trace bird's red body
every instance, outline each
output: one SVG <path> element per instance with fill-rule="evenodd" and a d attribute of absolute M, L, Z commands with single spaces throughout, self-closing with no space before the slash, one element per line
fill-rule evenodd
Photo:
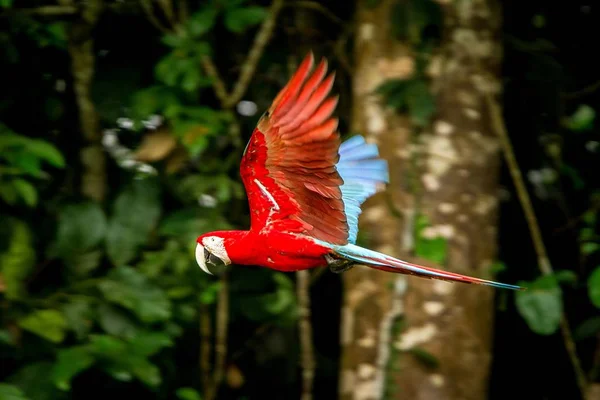
<path fill-rule="evenodd" d="M 330 254 L 331 250 L 301 237 L 291 234 L 268 230 L 256 232 L 250 231 L 228 231 L 209 234 L 222 236 L 232 264 L 261 266 L 280 271 L 289 272 L 318 267 L 325 266 L 324 254 Z"/>

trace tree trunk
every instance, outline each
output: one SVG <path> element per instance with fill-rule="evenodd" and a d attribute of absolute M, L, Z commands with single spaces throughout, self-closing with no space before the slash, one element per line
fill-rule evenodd
<path fill-rule="evenodd" d="M 409 78 L 414 71 L 414 61 L 409 48 L 392 38 L 390 19 L 394 0 L 383 0 L 373 8 L 360 3 L 357 10 L 356 65 L 354 86 L 353 131 L 365 134 L 369 140 L 379 144 L 381 153 L 389 161 L 391 181 L 386 193 L 379 194 L 367 202 L 361 220 L 361 232 L 367 232 L 366 245 L 376 250 L 411 261 L 451 271 L 487 278 L 496 254 L 497 185 L 500 154 L 483 97 L 486 91 L 499 92 L 499 65 L 501 57 L 498 12 L 492 0 L 444 2 L 444 25 L 442 46 L 432 59 L 428 69 L 438 108 L 432 126 L 418 134 L 414 133 L 408 119 L 394 114 L 383 107 L 372 91 L 385 80 Z M 490 363 L 493 315 L 493 290 L 487 287 L 463 285 L 390 274 L 359 267 L 344 273 L 345 292 L 341 340 L 343 349 L 340 393 L 343 399 L 486 399 Z M 416 240 L 437 238 L 445 242 L 444 265 L 438 265 L 412 257 Z M 425 216 L 429 226 L 420 232 L 421 238 L 415 237 L 415 222 Z"/>
<path fill-rule="evenodd" d="M 68 48 L 71 59 L 71 65 L 75 98 L 79 112 L 79 124 L 84 142 L 80 152 L 80 159 L 83 167 L 82 174 L 81 191 L 83 195 L 98 202 L 102 202 L 106 195 L 106 158 L 101 142 L 101 136 L 99 118 L 92 99 L 91 90 L 94 74 L 95 61 L 93 37 L 93 30 L 101 14 L 103 7 L 103 0 L 90 0 L 85 2 L 80 14 L 76 20 L 72 22 L 68 32 Z M 72 0 L 61 0 L 62 5 L 72 5 Z"/>

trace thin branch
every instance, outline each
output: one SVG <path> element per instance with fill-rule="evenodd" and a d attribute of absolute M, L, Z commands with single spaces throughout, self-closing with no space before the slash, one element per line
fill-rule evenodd
<path fill-rule="evenodd" d="M 179 0 L 178 5 L 178 15 L 179 21 L 183 22 L 187 20 L 189 16 L 189 7 L 187 1 L 188 0 Z"/>
<path fill-rule="evenodd" d="M 320 13 L 336 24 L 339 25 L 343 25 L 344 21 L 338 17 L 332 12 L 327 8 L 318 2 L 317 1 L 303 0 L 298 0 L 286 4 L 285 6 L 288 7 L 304 8 L 307 9 L 314 10 Z"/>
<path fill-rule="evenodd" d="M 210 371 L 210 357 L 212 349 L 212 331 L 210 313 L 210 308 L 206 305 L 202 305 L 200 308 L 200 338 L 201 342 L 200 347 L 200 371 L 202 384 L 204 393 L 204 397 L 208 398 L 208 393 L 210 390 L 212 385 Z"/>
<path fill-rule="evenodd" d="M 246 59 L 242 65 L 239 77 L 231 93 L 228 93 L 226 86 L 215 65 L 209 56 L 202 57 L 202 65 L 206 73 L 212 80 L 213 88 L 224 109 L 228 109 L 234 106 L 243 96 L 256 70 L 259 61 L 270 38 L 275 27 L 275 23 L 278 15 L 283 5 L 283 0 L 274 0 L 270 7 L 268 15 L 263 22 L 257 34 Z"/>
<path fill-rule="evenodd" d="M 78 13 L 79 11 L 78 7 L 71 5 L 54 5 L 50 6 L 43 6 L 32 8 L 15 8 L 9 9 L 0 13 L 0 16 L 8 16 L 16 14 L 27 15 L 46 16 L 50 16 L 54 17 L 59 16 L 68 16 L 73 15 Z"/>
<path fill-rule="evenodd" d="M 600 89 L 600 80 L 597 81 L 587 86 L 580 90 L 573 92 L 563 94 L 563 97 L 568 100 L 571 100 L 576 99 L 595 92 Z"/>
<path fill-rule="evenodd" d="M 158 5 L 159 4 L 172 27 L 176 26 L 177 24 L 174 11 L 173 6 L 172 0 L 157 0 Z"/>
<path fill-rule="evenodd" d="M 203 67 L 206 73 L 211 79 L 213 88 L 217 97 L 220 101 L 224 109 L 228 101 L 229 95 L 226 88 L 225 84 L 212 60 L 209 56 L 203 56 L 201 62 Z"/>
<path fill-rule="evenodd" d="M 216 324 L 215 362 L 215 365 L 213 375 L 213 384 L 211 392 L 212 397 L 207 397 L 208 400 L 211 400 L 215 398 L 218 391 L 218 388 L 224 377 L 227 354 L 228 320 L 229 318 L 229 294 L 228 275 L 226 274 L 221 278 L 220 285 L 220 289 L 218 297 Z"/>
<path fill-rule="evenodd" d="M 542 237 L 538 222 L 527 190 L 520 169 L 516 160 L 515 154 L 503 121 L 500 109 L 496 102 L 490 94 L 486 94 L 485 98 L 491 117 L 492 126 L 499 138 L 507 164 L 515 186 L 519 200 L 524 211 L 527 222 L 538 260 L 538 266 L 542 275 L 551 275 L 553 271 Z M 577 355 L 576 348 L 566 316 L 563 311 L 560 324 L 561 331 L 564 343 L 575 373 L 578 385 L 582 398 L 586 398 L 587 380 Z"/>
<path fill-rule="evenodd" d="M 310 305 L 310 274 L 308 270 L 297 271 L 297 292 L 299 315 L 299 329 L 301 349 L 302 388 L 301 400 L 312 400 L 312 390 L 314 377 L 315 365 L 312 337 L 312 331 Z"/>
<path fill-rule="evenodd" d="M 162 24 L 155 15 L 153 10 L 153 6 L 150 0 L 139 0 L 142 8 L 148 19 L 151 23 L 155 27 L 164 34 L 171 32 L 167 27 Z"/>
<path fill-rule="evenodd" d="M 245 93 L 257 67 L 257 65 L 271 37 L 274 30 L 277 17 L 283 6 L 283 0 L 274 0 L 270 7 L 268 15 L 263 22 L 256 36 L 251 49 L 245 61 L 242 66 L 240 75 L 226 103 L 224 104 L 225 108 L 231 107 L 239 101 Z"/>
<path fill-rule="evenodd" d="M 69 17 L 80 13 L 82 7 L 74 5 L 69 2 L 65 2 L 65 4 L 43 6 L 31 8 L 9 8 L 1 12 L 0 13 L 0 17 L 8 17 L 16 15 L 23 15 L 45 17 Z M 119 13 L 133 10 L 137 10 L 137 6 L 130 2 L 125 2 L 123 3 L 114 3 L 103 5 L 107 10 Z"/>

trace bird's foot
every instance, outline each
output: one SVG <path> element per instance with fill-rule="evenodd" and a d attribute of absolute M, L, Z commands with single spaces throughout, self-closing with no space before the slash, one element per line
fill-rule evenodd
<path fill-rule="evenodd" d="M 348 270 L 352 268 L 356 265 L 356 262 L 342 258 L 337 258 L 329 254 L 324 256 L 328 264 L 329 269 L 334 273 L 341 273 Z"/>

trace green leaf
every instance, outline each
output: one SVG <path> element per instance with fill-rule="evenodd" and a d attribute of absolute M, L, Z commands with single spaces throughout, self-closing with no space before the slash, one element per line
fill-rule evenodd
<path fill-rule="evenodd" d="M 0 329 L 0 343 L 12 346 L 13 345 L 15 344 L 13 337 L 11 333 L 11 332 L 6 329 Z"/>
<path fill-rule="evenodd" d="M 201 396 L 200 395 L 195 389 L 187 387 L 183 387 L 185 388 L 181 388 L 176 391 L 176 396 L 181 400 L 202 400 Z"/>
<path fill-rule="evenodd" d="M 11 183 L 12 182 L 0 182 L 0 197 L 1 195 L 3 201 L 10 205 L 13 205 L 17 203 L 18 197 L 16 189 Z"/>
<path fill-rule="evenodd" d="M 102 329 L 107 333 L 111 335 L 123 338 L 129 338 L 134 337 L 138 330 L 137 323 L 130 318 L 127 313 L 109 304 L 101 303 L 98 309 L 98 313 L 99 323 Z"/>
<path fill-rule="evenodd" d="M 212 29 L 215 23 L 216 19 L 218 13 L 216 7 L 211 5 L 203 7 L 203 9 L 195 13 L 191 16 L 186 24 L 187 30 L 193 38 L 197 38 L 201 36 Z"/>
<path fill-rule="evenodd" d="M 12 5 L 14 0 L 0 0 L 0 7 L 3 8 L 10 8 Z"/>
<path fill-rule="evenodd" d="M 170 347 L 174 344 L 169 335 L 163 332 L 140 332 L 131 339 L 129 348 L 131 353 L 144 357 L 150 357 L 166 347 Z"/>
<path fill-rule="evenodd" d="M 200 292 L 199 299 L 202 304 L 214 304 L 216 301 L 218 293 L 220 289 L 220 282 L 217 281 L 210 284 L 203 290 Z"/>
<path fill-rule="evenodd" d="M 420 79 L 413 79 L 409 80 L 390 80 L 386 81 L 375 89 L 375 92 L 383 97 L 387 105 L 391 106 L 399 112 L 407 112 L 415 125 L 421 127 L 426 126 L 430 121 L 436 109 L 435 100 L 434 96 L 432 95 L 426 82 Z"/>
<path fill-rule="evenodd" d="M 64 158 L 58 149 L 54 146 L 48 142 L 43 140 L 31 140 L 27 146 L 27 150 L 28 150 L 37 157 L 47 162 L 55 167 L 61 168 L 65 166 L 65 162 Z"/>
<path fill-rule="evenodd" d="M 439 367 L 439 361 L 434 355 L 423 349 L 416 347 L 412 347 L 409 351 L 412 355 L 426 367 L 434 369 Z"/>
<path fill-rule="evenodd" d="M 95 362 L 95 358 L 89 346 L 85 345 L 86 346 L 77 346 L 60 350 L 58 353 L 57 361 L 52 370 L 52 375 L 55 385 L 61 390 L 66 391 L 70 390 L 73 377 L 92 366 Z"/>
<path fill-rule="evenodd" d="M 93 353 L 97 358 L 117 360 L 127 356 L 126 354 L 127 346 L 125 342 L 117 338 L 106 335 L 92 335 L 90 342 L 91 349 Z"/>
<path fill-rule="evenodd" d="M 59 215 L 57 239 L 52 251 L 67 264 L 71 270 L 79 275 L 85 275 L 98 266 L 102 254 L 92 250 L 105 238 L 107 224 L 105 214 L 98 204 L 91 202 L 86 202 L 75 204 L 67 205 L 62 208 Z"/>
<path fill-rule="evenodd" d="M 520 286 L 528 287 L 528 290 L 516 292 L 515 300 L 517 309 L 532 331 L 541 335 L 551 335 L 557 331 L 562 315 L 562 293 L 555 276 L 544 276 L 533 282 L 519 282 Z"/>
<path fill-rule="evenodd" d="M 593 271 L 588 280 L 588 294 L 590 299 L 592 303 L 595 307 L 600 308 L 600 266 Z"/>
<path fill-rule="evenodd" d="M 591 242 L 586 242 L 582 244 L 581 245 L 581 253 L 587 255 L 593 254 L 599 250 L 600 250 L 600 245 L 599 243 Z"/>
<path fill-rule="evenodd" d="M 83 299 L 76 298 L 62 307 L 62 311 L 70 328 L 74 331 L 78 339 L 81 340 L 85 338 L 91 329 L 93 322 L 93 315 L 90 301 Z"/>
<path fill-rule="evenodd" d="M 600 330 L 600 317 L 594 317 L 589 319 L 588 319 L 581 324 L 577 328 L 573 333 L 574 339 L 578 341 L 586 339 L 597 335 Z"/>
<path fill-rule="evenodd" d="M 258 24 L 263 21 L 267 14 L 267 12 L 265 8 L 257 6 L 246 7 L 233 9 L 226 12 L 224 21 L 225 25 L 230 32 L 240 33 L 252 26 Z"/>
<path fill-rule="evenodd" d="M 98 267 L 103 253 L 95 248 L 105 239 L 107 223 L 105 215 L 99 205 L 92 201 L 64 206 L 59 215 L 57 238 L 51 252 L 62 259 L 72 272 L 77 276 L 85 276 Z"/>
<path fill-rule="evenodd" d="M 407 40 L 415 46 L 421 44 L 425 37 L 425 31 L 428 26 L 436 26 L 441 27 L 442 23 L 442 12 L 439 4 L 430 0 L 414 0 L 412 1 L 396 3 L 390 14 L 392 21 L 393 33 L 396 38 L 403 40 Z"/>
<path fill-rule="evenodd" d="M 577 280 L 577 276 L 573 271 L 567 270 L 562 270 L 555 272 L 553 275 L 558 283 L 569 283 L 574 284 Z"/>
<path fill-rule="evenodd" d="M 407 89 L 407 102 L 411 119 L 416 126 L 423 127 L 428 124 L 436 109 L 435 100 L 429 89 L 428 85 L 422 81 L 414 81 Z"/>
<path fill-rule="evenodd" d="M 13 384 L 21 388 L 30 400 L 56 400 L 61 398 L 54 384 L 48 371 L 52 371 L 53 364 L 49 362 L 37 362 L 32 364 L 28 364 L 21 368 L 7 379 L 7 383 Z"/>
<path fill-rule="evenodd" d="M 154 228 L 160 215 L 159 188 L 156 179 L 134 180 L 116 199 L 108 229 L 106 243 L 108 256 L 115 266 L 124 265 L 136 257 L 138 248 L 145 243 L 150 233 Z"/>
<path fill-rule="evenodd" d="M 25 394 L 19 387 L 12 385 L 4 383 L 0 383 L 0 400 L 30 400 L 25 395 Z"/>
<path fill-rule="evenodd" d="M 133 375 L 137 378 L 142 382 L 151 387 L 155 387 L 159 386 L 162 381 L 159 368 L 155 365 L 146 360 L 141 359 L 133 365 L 132 371 Z"/>
<path fill-rule="evenodd" d="M 13 179 L 12 183 L 17 191 L 28 206 L 32 207 L 37 204 L 38 196 L 37 189 L 29 182 L 25 180 L 21 179 Z"/>
<path fill-rule="evenodd" d="M 566 121 L 565 124 L 568 129 L 575 131 L 583 131 L 591 129 L 594 125 L 595 115 L 596 114 L 594 109 L 588 105 L 582 103 L 577 109 Z"/>
<path fill-rule="evenodd" d="M 107 279 L 100 282 L 98 286 L 107 300 L 120 305 L 134 312 L 143 322 L 151 323 L 165 320 L 169 318 L 171 314 L 170 303 L 166 294 L 163 290 L 150 283 L 147 278 L 134 269 L 129 267 L 117 267 L 109 273 Z"/>
<path fill-rule="evenodd" d="M 243 299 L 241 302 L 241 312 L 248 318 L 257 321 L 274 321 L 284 324 L 296 318 L 297 306 L 293 282 L 285 274 L 279 273 L 274 273 L 271 278 L 274 282 L 276 286 L 274 291 L 269 292 L 259 295 L 253 295 Z"/>
<path fill-rule="evenodd" d="M 425 237 L 425 229 L 430 226 L 427 216 L 420 214 L 417 218 L 415 226 L 416 233 L 415 234 L 415 254 L 419 257 L 432 261 L 438 264 L 442 264 L 446 262 L 447 248 L 447 240 L 441 236 L 429 237 Z"/>
<path fill-rule="evenodd" d="M 85 203 L 74 204 L 63 207 L 59 215 L 59 223 L 56 247 L 60 255 L 78 250 L 88 251 L 100 243 L 104 239 L 106 230 L 106 218 L 103 211 L 97 203 L 91 202 L 83 202 Z"/>
<path fill-rule="evenodd" d="M 8 248 L 2 253 L 0 253 L 0 270 L 6 286 L 5 293 L 6 297 L 10 300 L 18 299 L 24 296 L 25 292 L 25 280 L 29 275 L 34 267 L 35 263 L 35 250 L 32 242 L 33 240 L 31 232 L 27 224 L 19 220 L 13 219 L 7 219 L 0 228 L 0 231 L 6 228 L 8 231 Z"/>
<path fill-rule="evenodd" d="M 22 328 L 35 334 L 45 339 L 54 343 L 60 343 L 64 339 L 66 330 L 68 327 L 67 322 L 63 314 L 57 310 L 49 309 L 45 310 L 38 310 L 26 316 L 18 321 L 18 325 Z"/>

